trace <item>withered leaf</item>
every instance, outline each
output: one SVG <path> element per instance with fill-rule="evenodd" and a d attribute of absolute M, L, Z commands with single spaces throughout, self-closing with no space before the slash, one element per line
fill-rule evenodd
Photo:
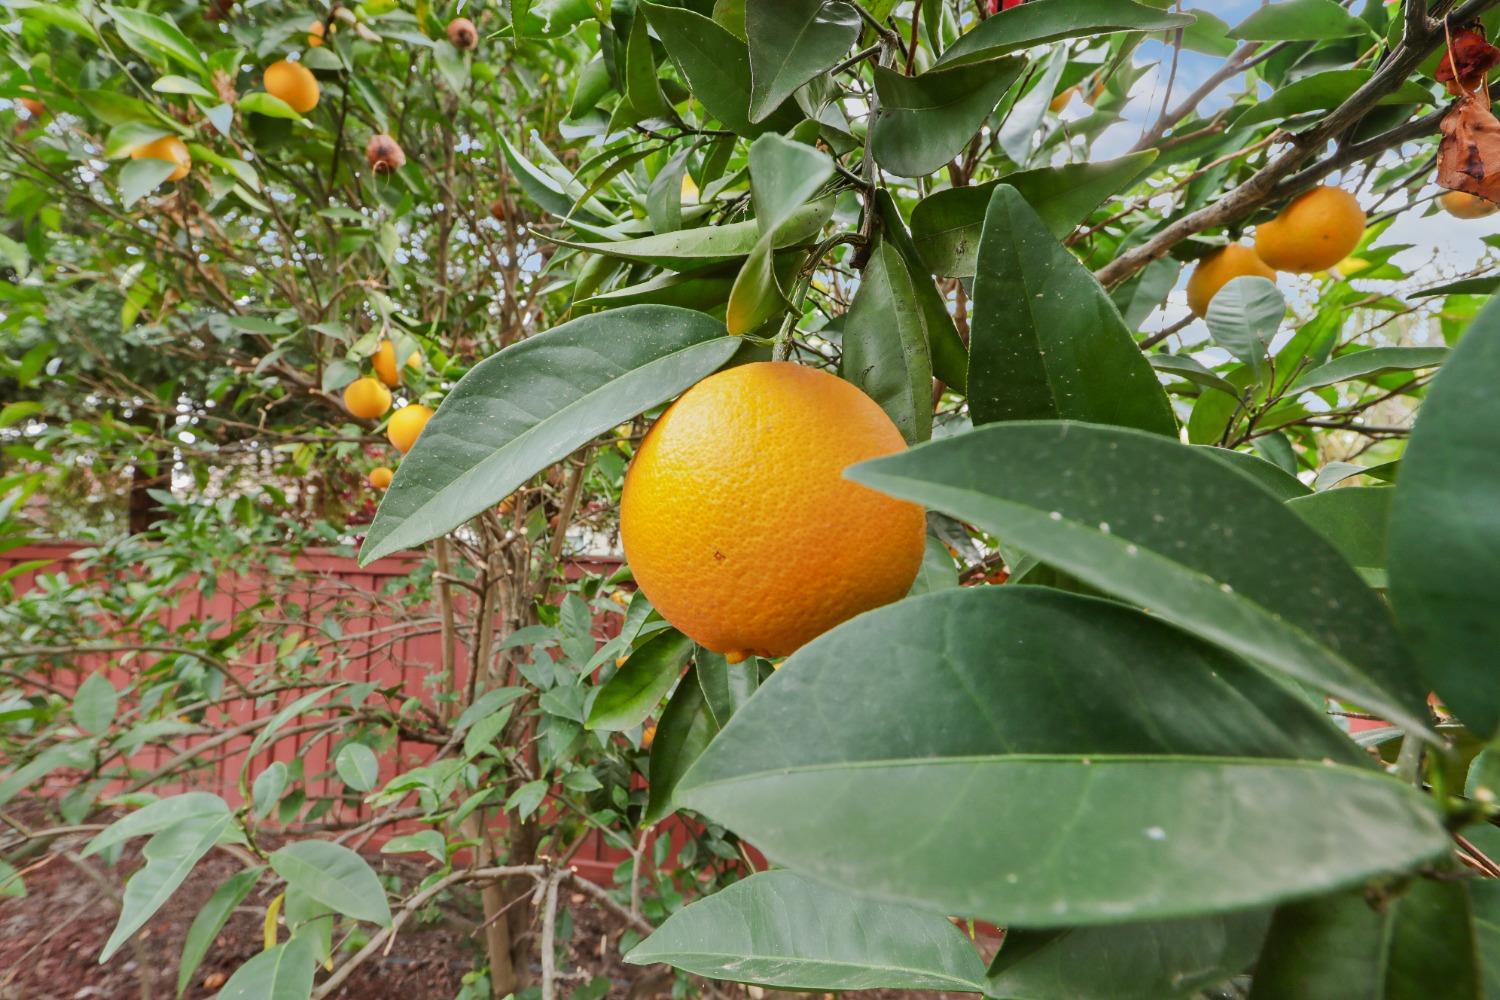
<path fill-rule="evenodd" d="M 1500 202 L 1500 122 L 1491 111 L 1486 100 L 1477 93 L 1463 96 L 1443 119 L 1440 126 L 1442 137 L 1439 148 L 1437 182 L 1443 188 L 1471 193 L 1495 202 Z"/>
<path fill-rule="evenodd" d="M 1450 45 L 1439 62 L 1434 74 L 1436 80 L 1445 85 L 1449 93 L 1455 96 L 1481 89 L 1488 71 L 1500 62 L 1500 49 L 1488 43 L 1481 28 L 1469 28 L 1454 34 Z"/>

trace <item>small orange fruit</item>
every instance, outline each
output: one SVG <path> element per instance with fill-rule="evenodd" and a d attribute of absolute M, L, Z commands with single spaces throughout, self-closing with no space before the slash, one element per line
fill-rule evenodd
<path fill-rule="evenodd" d="M 713 375 L 688 390 L 662 415 L 643 440 L 627 472 L 621 503 L 621 538 L 639 588 L 667 620 L 702 645 L 737 663 L 750 655 L 781 657 L 848 618 L 906 595 L 924 558 L 925 519 L 922 507 L 893 499 L 843 477 L 852 464 L 905 449 L 899 430 L 873 400 L 850 383 L 820 370 L 781 361 L 745 364 Z"/>
<path fill-rule="evenodd" d="M 1355 249 L 1363 235 L 1365 227 L 1365 213 L 1354 196 L 1336 187 L 1323 186 L 1312 189 L 1292 200 L 1277 217 L 1256 227 L 1255 250 L 1264 263 L 1277 270 L 1300 273 L 1309 273 L 1334 267 Z"/>
<path fill-rule="evenodd" d="M 191 156 L 184 142 L 176 136 L 165 136 L 134 149 L 130 154 L 132 159 L 151 159 L 167 161 L 176 164 L 176 168 L 168 176 L 168 181 L 179 181 L 188 174 L 191 163 Z"/>
<path fill-rule="evenodd" d="M 650 749 L 656 736 L 657 728 L 654 724 L 645 728 L 642 735 L 641 745 L 643 749 Z"/>
<path fill-rule="evenodd" d="M 1252 248 L 1239 244 L 1231 244 L 1200 259 L 1194 268 L 1186 284 L 1186 294 L 1190 310 L 1200 318 L 1206 316 L 1210 301 L 1224 285 L 1235 278 L 1245 276 L 1258 276 L 1274 280 L 1277 273 L 1266 265 Z"/>
<path fill-rule="evenodd" d="M 1065 109 L 1074 95 L 1080 92 L 1081 86 L 1078 84 L 1068 88 L 1055 96 L 1049 105 L 1049 110 L 1055 113 L 1059 113 Z"/>
<path fill-rule="evenodd" d="M 32 97 L 21 97 L 16 100 L 16 104 L 20 107 L 25 109 L 30 120 L 38 120 L 45 115 L 45 107 L 40 100 Z"/>
<path fill-rule="evenodd" d="M 1480 196 L 1457 190 L 1444 192 L 1438 199 L 1440 205 L 1447 213 L 1456 218 L 1467 220 L 1483 218 L 1500 210 L 1500 206 Z"/>
<path fill-rule="evenodd" d="M 263 76 L 263 83 L 268 94 L 281 100 L 300 114 L 305 114 L 316 108 L 320 95 L 319 84 L 311 71 L 299 62 L 281 60 L 267 67 Z"/>
<path fill-rule="evenodd" d="M 401 374 L 396 367 L 394 344 L 389 340 L 382 340 L 373 359 L 373 366 L 379 378 L 388 386 L 395 387 L 401 383 Z M 410 367 L 421 357 L 418 351 L 412 351 L 406 360 L 406 366 Z"/>
<path fill-rule="evenodd" d="M 378 466 L 370 471 L 368 479 L 370 484 L 375 488 L 383 490 L 389 487 L 394 475 L 393 470 L 385 466 Z"/>
<path fill-rule="evenodd" d="M 446 32 L 450 43 L 457 49 L 462 51 L 472 49 L 477 45 L 478 37 L 477 29 L 471 20 L 467 18 L 459 17 L 452 20 L 447 27 Z"/>
<path fill-rule="evenodd" d="M 392 402 L 392 395 L 388 388 L 376 378 L 366 376 L 355 379 L 345 389 L 343 397 L 345 406 L 354 417 L 361 419 L 375 419 L 387 412 Z"/>
<path fill-rule="evenodd" d="M 421 404 L 409 404 L 396 411 L 389 420 L 387 427 L 387 436 L 392 445 L 404 454 L 412 448 L 433 413 L 433 409 Z"/>
<path fill-rule="evenodd" d="M 305 42 L 309 48 L 321 47 L 325 44 L 326 28 L 324 23 L 320 20 L 314 20 L 308 27 L 308 34 Z M 337 26 L 333 25 L 333 30 L 337 32 Z"/>
<path fill-rule="evenodd" d="M 393 138 L 385 134 L 376 134 L 368 141 L 366 151 L 367 163 L 374 172 L 378 174 L 394 171 L 404 165 L 406 158 L 403 150 Z"/>

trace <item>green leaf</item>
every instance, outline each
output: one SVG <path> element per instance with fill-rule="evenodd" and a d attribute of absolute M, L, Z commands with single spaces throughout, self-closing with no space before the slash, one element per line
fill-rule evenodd
<path fill-rule="evenodd" d="M 1369 26 L 1334 0 L 1283 0 L 1259 8 L 1231 31 L 1230 38 L 1251 41 L 1311 41 L 1335 39 L 1370 34 Z"/>
<path fill-rule="evenodd" d="M 1134 427 L 1173 436 L 1177 426 L 1163 389 L 1107 294 L 1084 266 L 1055 240 L 1017 190 L 1002 184 L 993 192 L 981 239 L 971 322 L 969 405 L 975 423 L 1057 417 Z"/>
<path fill-rule="evenodd" d="M 790 98 L 796 89 L 835 66 L 858 38 L 861 22 L 858 13 L 850 3 L 838 0 L 746 0 L 745 19 L 751 77 L 750 122 L 758 124 Z"/>
<path fill-rule="evenodd" d="M 446 842 L 441 832 L 434 830 L 423 830 L 418 832 L 391 838 L 381 849 L 382 853 L 398 854 L 407 853 L 425 853 L 441 865 L 447 861 Z"/>
<path fill-rule="evenodd" d="M 173 134 L 172 130 L 155 121 L 127 121 L 112 128 L 107 137 L 104 150 L 106 159 L 118 159 L 128 156 L 136 149 L 165 136 Z M 143 160 L 133 160 L 132 163 L 166 163 L 169 161 Z"/>
<path fill-rule="evenodd" d="M 542 468 L 562 459 L 597 435 L 680 393 L 727 362 L 739 345 L 723 335 L 723 326 L 702 314 L 672 307 L 631 306 L 576 319 L 510 346 L 471 368 L 448 394 L 400 466 L 361 548 L 361 564 L 441 535 L 503 499 Z"/>
<path fill-rule="evenodd" d="M 336 755 L 335 766 L 341 780 L 352 789 L 365 793 L 375 787 L 379 776 L 379 763 L 373 751 L 363 743 L 348 743 Z"/>
<path fill-rule="evenodd" d="M 190 792 L 156 801 L 120 818 L 95 836 L 84 848 L 82 853 L 86 857 L 100 853 L 133 838 L 152 835 L 180 824 L 193 824 L 229 816 L 231 812 L 222 797 L 206 792 Z"/>
<path fill-rule="evenodd" d="M 220 814 L 186 819 L 152 836 L 143 849 L 144 866 L 131 875 L 125 886 L 119 919 L 100 955 L 99 962 L 104 963 L 141 928 L 166 902 L 186 878 L 196 864 L 232 826 L 234 821 L 226 809 Z"/>
<path fill-rule="evenodd" d="M 643 825 L 652 825 L 670 815 L 678 807 L 673 793 L 684 775 L 718 732 L 694 668 L 690 667 L 683 676 L 658 723 L 657 734 L 651 746 L 648 771 L 649 783 L 649 800 L 641 821 Z"/>
<path fill-rule="evenodd" d="M 299 121 L 304 121 L 303 116 L 284 101 L 265 92 L 256 91 L 244 94 L 237 100 L 237 106 L 241 112 L 259 114 L 267 117 Z"/>
<path fill-rule="evenodd" d="M 693 151 L 691 147 L 674 155 L 662 168 L 652 182 L 647 194 L 647 209 L 652 228 L 658 234 L 680 230 L 682 226 L 682 188 L 689 156 Z M 643 19 L 636 23 L 645 23 Z"/>
<path fill-rule="evenodd" d="M 725 305 L 735 280 L 736 270 L 710 272 L 696 272 L 681 274 L 665 272 L 638 284 L 597 293 L 576 302 L 574 308 L 579 313 L 594 309 L 606 309 L 635 304 L 651 304 L 677 306 L 706 312 Z M 776 266 L 781 266 L 782 261 L 778 260 Z"/>
<path fill-rule="evenodd" d="M 205 81 L 209 76 L 209 70 L 198 49 L 171 20 L 154 14 L 113 5 L 104 5 L 103 9 L 110 15 L 122 39 L 134 50 L 144 56 L 163 55 L 192 71 Z"/>
<path fill-rule="evenodd" d="M 881 223 L 881 237 L 898 251 L 913 284 L 924 327 L 934 375 L 947 385 L 962 393 L 967 391 L 968 352 L 945 301 L 932 279 L 907 229 L 894 200 L 886 188 L 876 190 L 875 202 Z"/>
<path fill-rule="evenodd" d="M 211 100 L 217 100 L 217 95 L 196 81 L 177 75 L 164 75 L 156 80 L 152 85 L 153 90 L 160 93 L 182 94 L 199 97 Z"/>
<path fill-rule="evenodd" d="M 256 776 L 252 786 L 253 813 L 258 818 L 265 818 L 280 800 L 287 786 L 290 771 L 284 762 L 274 761 Z"/>
<path fill-rule="evenodd" d="M 910 591 L 911 596 L 929 593 L 960 586 L 957 568 L 944 543 L 930 534 L 926 540 L 922 565 Z"/>
<path fill-rule="evenodd" d="M 1495 650 L 1500 649 L 1500 618 L 1495 614 L 1493 595 L 1500 591 L 1500 520 L 1494 516 L 1500 493 L 1500 396 L 1500 303 L 1491 302 L 1472 324 L 1432 383 L 1404 455 L 1391 513 L 1389 567 L 1391 597 L 1399 623 L 1432 688 L 1475 734 L 1488 741 L 1500 733 L 1500 687 L 1494 683 Z"/>
<path fill-rule="evenodd" d="M 1364 571 L 1384 571 L 1386 566 L 1387 540 L 1390 506 L 1395 491 L 1389 487 L 1346 487 L 1328 490 L 1292 500 L 1287 506 L 1304 519 L 1339 550 L 1352 565 Z"/>
<path fill-rule="evenodd" d="M 680 674 L 694 647 L 693 641 L 673 628 L 653 636 L 629 654 L 625 662 L 601 688 L 593 703 L 586 724 L 588 728 L 609 731 L 627 730 L 641 724 L 658 706 Z"/>
<path fill-rule="evenodd" d="M 185 936 L 177 977 L 177 996 L 182 996 L 193 981 L 196 972 L 214 941 L 234 911 L 253 889 L 265 868 L 255 867 L 237 872 L 221 883 L 195 916 Z"/>
<path fill-rule="evenodd" d="M 292 887 L 338 912 L 358 920 L 368 921 L 387 928 L 391 923 L 391 915 L 383 887 L 375 874 L 361 857 L 350 849 L 328 841 L 308 840 L 290 843 L 271 854 L 268 860 L 272 868 Z"/>
<path fill-rule="evenodd" d="M 1031 0 L 1025 4 L 978 22 L 974 29 L 963 35 L 940 55 L 938 66 L 979 60 L 1045 43 L 1071 38 L 1127 31 L 1164 31 L 1192 25 L 1193 16 L 1169 13 L 1127 0 Z"/>
<path fill-rule="evenodd" d="M 1487 1000 L 1500 995 L 1500 880 L 1476 880 L 1468 885 L 1471 909 L 1471 917 L 1477 949 L 1480 957 L 1484 996 Z"/>
<path fill-rule="evenodd" d="M 1329 997 L 1377 997 L 1386 1000 L 1427 1000 L 1437 990 L 1443 998 L 1479 1000 L 1483 997 L 1467 889 L 1463 882 L 1417 879 L 1398 898 L 1373 904 L 1362 891 L 1347 892 L 1284 906 L 1276 911 L 1255 975 L 1251 1000 L 1322 1000 Z"/>
<path fill-rule="evenodd" d="M 874 70 L 874 82 L 879 101 L 879 114 L 871 127 L 870 140 L 874 157 L 883 169 L 902 177 L 920 177 L 942 168 L 967 145 L 1027 64 L 1022 57 L 1006 57 L 998 59 L 933 70 L 911 77 L 878 65 Z"/>
<path fill-rule="evenodd" d="M 434 61 L 446 85 L 455 95 L 463 95 L 468 86 L 470 74 L 469 62 L 466 56 L 445 39 L 439 39 L 433 46 Z"/>
<path fill-rule="evenodd" d="M 1367 69 L 1337 69 L 1314 74 L 1289 82 L 1278 88 L 1266 99 L 1253 104 L 1230 123 L 1231 130 L 1241 130 L 1267 122 L 1281 123 L 1293 116 L 1334 109 L 1350 97 L 1374 75 L 1374 71 Z M 1432 103 L 1429 91 L 1419 83 L 1411 81 L 1386 94 L 1377 103 L 1382 105 Z"/>
<path fill-rule="evenodd" d="M 461 733 L 479 721 L 491 716 L 526 694 L 528 689 L 520 687 L 502 687 L 489 690 L 478 697 L 462 712 L 454 724 L 454 733 Z"/>
<path fill-rule="evenodd" d="M 689 9 L 641 2 L 637 8 L 644 12 L 693 94 L 714 118 L 736 134 L 753 139 L 764 132 L 787 132 L 802 117 L 790 103 L 753 121 L 750 116 L 752 85 L 751 59 L 746 43 L 711 19 Z"/>
<path fill-rule="evenodd" d="M 584 242 L 553 239 L 559 245 L 624 260 L 686 271 L 725 263 L 748 256 L 754 249 L 760 237 L 759 225 L 754 219 L 725 225 L 685 230 L 613 242 Z M 796 211 L 776 233 L 774 243 L 777 249 L 812 244 L 832 214 L 834 202 L 830 199 L 821 199 Z"/>
<path fill-rule="evenodd" d="M 1206 319 L 1210 334 L 1217 344 L 1248 365 L 1257 380 L 1263 379 L 1266 372 L 1269 347 L 1286 312 L 1285 300 L 1271 280 L 1256 276 L 1241 276 L 1233 279 L 1223 286 L 1210 303 Z"/>
<path fill-rule="evenodd" d="M 311 995 L 317 960 L 317 941 L 310 935 L 294 937 L 289 941 L 260 952 L 239 967 L 217 995 L 216 1000 L 306 1000 Z"/>
<path fill-rule="evenodd" d="M 122 166 L 119 179 L 119 196 L 122 208 L 128 209 L 143 197 L 160 187 L 177 168 L 176 162 L 151 158 L 133 159 Z"/>
<path fill-rule="evenodd" d="M 1133 331 L 1138 330 L 1148 317 L 1165 302 L 1169 294 L 1176 286 L 1181 270 L 1181 264 L 1167 256 L 1150 262 L 1133 278 L 1110 290 L 1111 298 L 1119 310 L 1128 329 Z"/>
<path fill-rule="evenodd" d="M 73 705 L 74 718 L 85 731 L 98 735 L 106 731 L 115 718 L 118 702 L 118 693 L 104 674 L 97 672 L 88 676 L 75 693 Z"/>
<path fill-rule="evenodd" d="M 931 437 L 933 404 L 933 375 L 925 313 L 917 297 L 916 283 L 897 248 L 882 239 L 872 252 L 844 321 L 842 334 L 843 352 L 840 366 L 843 377 L 867 393 L 891 418 L 908 443 L 923 441 Z"/>
<path fill-rule="evenodd" d="M 1374 769 L 1316 707 L 1233 656 L 1124 605 L 1028 585 L 953 589 L 888 605 L 830 631 L 796 652 L 735 716 L 683 780 L 680 802 L 727 826 L 788 868 L 871 896 L 1019 927 L 1079 926 L 1182 917 L 1260 906 L 1354 883 L 1376 873 L 1407 869 L 1449 850 L 1441 819 L 1426 796 Z"/>
<path fill-rule="evenodd" d="M 1232 396 L 1238 396 L 1238 390 L 1225 379 L 1212 371 L 1190 356 L 1179 355 L 1151 354 L 1146 356 L 1149 364 L 1158 371 L 1177 376 L 1204 387 L 1217 389 Z"/>
<path fill-rule="evenodd" d="M 1306 391 L 1356 379 L 1367 380 L 1395 372 L 1435 368 L 1446 362 L 1451 352 L 1446 347 L 1375 347 L 1344 354 L 1307 372 L 1297 379 L 1289 391 L 1294 392 Z"/>
<path fill-rule="evenodd" d="M 27 890 L 19 871 L 8 862 L 0 860 L 0 899 L 13 898 L 26 898 Z"/>
<path fill-rule="evenodd" d="M 1282 501 L 1310 495 L 1313 491 L 1299 480 L 1279 467 L 1256 455 L 1209 445 L 1191 445 L 1199 453 L 1216 460 L 1247 475 Z"/>
<path fill-rule="evenodd" d="M 509 797 L 504 806 L 505 811 L 515 811 L 520 820 L 524 821 L 538 809 L 548 792 L 548 786 L 546 781 L 538 779 L 526 783 L 517 788 Z"/>
<path fill-rule="evenodd" d="M 1069 1000 L 1165 1000 L 1198 996 L 1200 991 L 1219 984 L 1252 965 L 1259 951 L 1270 917 L 1262 910 L 1175 921 L 1118 924 L 1106 927 L 1032 931 L 1018 929 L 1009 931 L 989 971 L 986 993 L 988 997 Z"/>
<path fill-rule="evenodd" d="M 661 963 L 709 978 L 789 990 L 824 991 L 899 989 L 980 992 L 985 971 L 973 946 L 949 920 L 931 912 L 864 899 L 806 879 L 791 871 L 760 872 L 673 913 L 655 932 L 628 953 L 625 961 L 638 965 Z"/>
<path fill-rule="evenodd" d="M 722 654 L 699 648 L 695 660 L 695 672 L 711 717 L 716 727 L 721 729 L 733 715 L 757 690 L 760 682 L 760 673 L 757 662 L 752 659 L 739 664 L 730 664 Z"/>
<path fill-rule="evenodd" d="M 1000 423 L 852 467 L 847 476 L 903 499 L 922 502 L 1023 546 L 1025 551 L 1095 587 L 1117 595 L 1264 666 L 1382 713 L 1391 721 L 1425 733 L 1425 689 L 1406 662 L 1386 607 L 1334 548 L 1256 482 L 1202 452 L 1166 438 L 1126 429 L 1065 423 Z"/>

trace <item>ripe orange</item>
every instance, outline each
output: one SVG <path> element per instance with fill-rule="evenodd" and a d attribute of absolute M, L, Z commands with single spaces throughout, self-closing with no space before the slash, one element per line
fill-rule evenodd
<path fill-rule="evenodd" d="M 27 111 L 30 120 L 38 120 L 44 116 L 46 110 L 42 102 L 35 98 L 22 96 L 16 100 L 16 104 Z"/>
<path fill-rule="evenodd" d="M 361 419 L 375 419 L 387 412 L 392 402 L 392 395 L 388 388 L 377 379 L 369 376 L 354 379 L 346 388 L 343 397 L 345 406 L 354 417 Z"/>
<path fill-rule="evenodd" d="M 394 475 L 393 470 L 388 467 L 382 466 L 378 466 L 371 470 L 368 477 L 369 482 L 373 487 L 383 490 L 389 487 Z"/>
<path fill-rule="evenodd" d="M 654 724 L 645 728 L 642 734 L 641 745 L 643 749 L 649 750 L 654 742 L 657 732 L 657 728 Z"/>
<path fill-rule="evenodd" d="M 320 20 L 315 20 L 308 27 L 308 35 L 306 40 L 308 47 L 315 48 L 323 46 L 326 32 L 324 23 Z M 333 31 L 337 31 L 337 25 L 333 25 Z"/>
<path fill-rule="evenodd" d="M 305 114 L 315 108 L 319 101 L 320 93 L 318 82 L 312 72 L 299 62 L 282 60 L 269 65 L 264 72 L 263 81 L 267 93 L 283 101 L 299 114 Z"/>
<path fill-rule="evenodd" d="M 389 420 L 387 427 L 387 436 L 392 445 L 404 454 L 412 448 L 433 413 L 433 409 L 421 404 L 409 404 L 396 411 Z"/>
<path fill-rule="evenodd" d="M 1274 280 L 1277 273 L 1266 265 L 1252 248 L 1239 244 L 1231 244 L 1200 259 L 1194 268 L 1186 284 L 1187 301 L 1192 312 L 1200 318 L 1205 316 L 1212 299 L 1224 285 L 1235 278 L 1245 276 L 1258 276 Z"/>
<path fill-rule="evenodd" d="M 1439 203 L 1446 212 L 1455 218 L 1467 220 L 1482 218 L 1500 210 L 1500 206 L 1480 196 L 1461 191 L 1447 191 L 1438 198 Z"/>
<path fill-rule="evenodd" d="M 401 383 L 401 375 L 396 366 L 394 344 L 388 340 L 382 340 L 373 359 L 373 366 L 380 380 L 388 386 L 395 387 Z M 413 350 L 406 360 L 406 366 L 410 367 L 420 356 L 419 352 Z"/>
<path fill-rule="evenodd" d="M 845 468 L 860 461 L 900 451 L 906 446 L 897 428 L 875 402 L 851 384 L 825 372 L 791 363 L 761 362 L 728 369 L 699 382 L 667 410 L 646 435 L 627 472 L 621 503 L 621 538 L 638 586 L 666 619 L 697 642 L 737 663 L 750 655 L 782 657 L 848 618 L 906 595 L 923 558 L 925 527 L 922 507 L 890 498 L 842 477 Z"/>
<path fill-rule="evenodd" d="M 130 154 L 132 159 L 151 159 L 162 160 L 176 164 L 176 168 L 168 177 L 168 181 L 178 181 L 188 174 L 191 163 L 191 156 L 184 142 L 176 136 L 165 136 L 134 149 Z"/>
<path fill-rule="evenodd" d="M 1311 190 L 1292 200 L 1277 217 L 1257 227 L 1255 247 L 1257 253 L 1268 266 L 1281 271 L 1308 273 L 1331 268 L 1348 256 L 1359 243 L 1365 229 L 1365 213 L 1354 196 L 1338 188 L 1323 186 Z"/>

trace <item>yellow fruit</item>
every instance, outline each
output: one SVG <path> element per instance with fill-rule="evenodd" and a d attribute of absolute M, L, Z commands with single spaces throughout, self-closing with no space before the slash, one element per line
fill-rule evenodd
<path fill-rule="evenodd" d="M 1231 244 L 1200 259 L 1194 268 L 1186 284 L 1187 301 L 1192 312 L 1200 318 L 1206 316 L 1209 304 L 1218 291 L 1232 279 L 1244 276 L 1258 276 L 1275 280 L 1275 271 L 1268 267 L 1251 248 L 1238 244 Z"/>
<path fill-rule="evenodd" d="M 638 586 L 667 620 L 701 644 L 736 663 L 750 655 L 780 657 L 855 615 L 906 595 L 922 561 L 925 529 L 922 507 L 885 496 L 843 477 L 844 470 L 857 462 L 903 450 L 905 444 L 897 428 L 875 402 L 851 384 L 822 371 L 790 363 L 764 362 L 744 365 L 710 376 L 686 392 L 650 429 L 627 472 L 621 503 L 621 538 Z"/>
<path fill-rule="evenodd" d="M 421 404 L 410 404 L 396 411 L 389 420 L 387 427 L 387 436 L 391 444 L 404 454 L 412 448 L 433 413 L 433 409 Z"/>
<path fill-rule="evenodd" d="M 1073 95 L 1079 93 L 1081 89 L 1080 85 L 1075 85 L 1056 95 L 1049 105 L 1049 109 L 1054 113 L 1059 113 L 1065 109 L 1069 103 Z"/>
<path fill-rule="evenodd" d="M 378 376 L 387 386 L 396 387 L 401 383 L 401 374 L 397 369 L 395 358 L 395 349 L 393 343 L 388 340 L 382 340 L 373 359 L 373 366 Z M 413 350 L 406 360 L 406 366 L 410 367 L 420 356 L 419 352 Z"/>
<path fill-rule="evenodd" d="M 1370 267 L 1370 263 L 1362 258 L 1354 257 L 1349 257 L 1340 262 L 1335 269 L 1341 276 L 1348 278 Z"/>
<path fill-rule="evenodd" d="M 263 82 L 267 93 L 283 101 L 299 114 L 305 114 L 315 108 L 318 103 L 320 94 L 318 82 L 312 72 L 300 63 L 281 60 L 267 67 L 263 76 Z"/>
<path fill-rule="evenodd" d="M 1447 191 L 1438 198 L 1439 203 L 1446 212 L 1456 218 L 1467 220 L 1481 218 L 1500 210 L 1500 206 L 1480 196 L 1461 191 Z"/>
<path fill-rule="evenodd" d="M 388 467 L 382 466 L 378 466 L 371 470 L 368 478 L 371 485 L 376 488 L 384 490 L 389 487 L 394 475 L 393 470 Z"/>
<path fill-rule="evenodd" d="M 325 26 L 323 22 L 319 20 L 315 20 L 308 27 L 308 33 L 306 43 L 310 48 L 316 48 L 324 45 L 325 31 Z"/>
<path fill-rule="evenodd" d="M 345 406 L 354 417 L 361 419 L 375 419 L 387 412 L 392 402 L 392 396 L 388 388 L 375 378 L 367 376 L 353 380 L 345 389 L 343 397 Z"/>
<path fill-rule="evenodd" d="M 1354 196 L 1338 188 L 1323 186 L 1304 193 L 1291 201 L 1276 218 L 1257 226 L 1255 250 L 1267 265 L 1281 271 L 1308 273 L 1331 268 L 1349 255 L 1359 243 L 1365 229 L 1365 214 Z"/>
<path fill-rule="evenodd" d="M 191 156 L 184 142 L 176 136 L 166 136 L 136 148 L 130 154 L 132 159 L 151 159 L 162 160 L 176 164 L 176 168 L 168 177 L 168 181 L 178 181 L 188 174 L 191 163 Z"/>

